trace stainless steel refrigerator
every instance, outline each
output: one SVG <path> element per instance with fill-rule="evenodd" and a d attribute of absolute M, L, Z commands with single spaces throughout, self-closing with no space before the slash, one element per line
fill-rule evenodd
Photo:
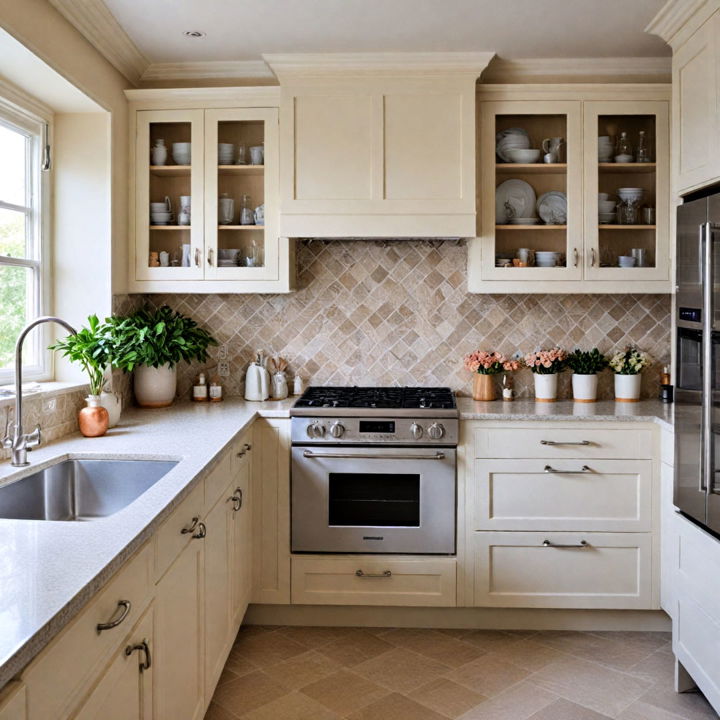
<path fill-rule="evenodd" d="M 685 515 L 720 535 L 720 191 L 685 203 L 677 210 L 676 379 L 675 435 L 675 471 L 674 502 Z"/>

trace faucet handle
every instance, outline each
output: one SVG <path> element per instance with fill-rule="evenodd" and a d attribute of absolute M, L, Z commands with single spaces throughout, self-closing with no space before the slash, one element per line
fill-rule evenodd
<path fill-rule="evenodd" d="M 37 446 L 41 444 L 42 441 L 41 428 L 39 423 L 34 430 L 30 433 L 26 435 L 26 448 L 30 449 Z"/>
<path fill-rule="evenodd" d="M 1 441 L 2 448 L 7 449 L 12 449 L 12 434 L 14 423 L 12 419 L 8 417 L 5 433 Z"/>

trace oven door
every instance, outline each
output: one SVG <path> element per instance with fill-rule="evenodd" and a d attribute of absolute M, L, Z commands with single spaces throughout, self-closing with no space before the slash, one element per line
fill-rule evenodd
<path fill-rule="evenodd" d="M 455 554 L 456 504 L 456 450 L 446 448 L 315 447 L 293 446 L 292 451 L 292 552 L 351 553 Z"/>

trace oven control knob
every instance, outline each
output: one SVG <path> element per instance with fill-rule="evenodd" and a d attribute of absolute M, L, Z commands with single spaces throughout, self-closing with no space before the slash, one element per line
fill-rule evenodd
<path fill-rule="evenodd" d="M 345 431 L 345 427 L 339 422 L 335 422 L 330 426 L 329 431 L 330 435 L 334 438 L 339 438 L 343 435 Z"/>
<path fill-rule="evenodd" d="M 409 429 L 412 439 L 417 440 L 421 439 L 423 435 L 423 427 L 416 423 L 412 423 Z"/>
<path fill-rule="evenodd" d="M 322 438 L 325 433 L 325 427 L 319 422 L 315 421 L 307 426 L 307 435 L 311 438 Z"/>
<path fill-rule="evenodd" d="M 439 423 L 433 423 L 428 429 L 428 435 L 431 439 L 435 440 L 439 440 L 443 437 L 445 433 L 445 429 L 443 425 Z"/>

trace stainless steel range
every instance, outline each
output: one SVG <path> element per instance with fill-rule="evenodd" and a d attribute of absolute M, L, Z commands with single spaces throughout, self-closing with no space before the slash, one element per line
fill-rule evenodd
<path fill-rule="evenodd" d="M 291 409 L 292 459 L 292 552 L 338 553 L 454 554 L 456 530 L 456 450 L 458 439 L 458 413 L 454 397 L 450 388 L 309 387 Z"/>

